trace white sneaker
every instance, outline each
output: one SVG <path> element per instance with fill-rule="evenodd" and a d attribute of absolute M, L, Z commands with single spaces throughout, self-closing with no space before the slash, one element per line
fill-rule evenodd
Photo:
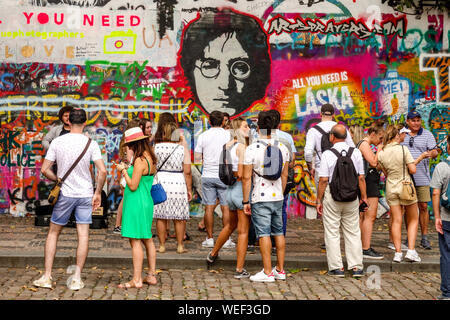
<path fill-rule="evenodd" d="M 223 246 L 223 248 L 225 248 L 230 249 L 235 248 L 236 245 L 235 244 L 230 237 L 225 243 Z"/>
<path fill-rule="evenodd" d="M 408 248 L 403 242 L 401 245 L 401 250 L 403 251 L 407 251 L 408 249 Z M 394 245 L 393 243 L 389 243 L 388 246 L 388 248 L 395 251 L 396 250 Z"/>
<path fill-rule="evenodd" d="M 402 260 L 403 256 L 402 252 L 395 252 L 394 256 L 393 261 L 394 262 L 400 263 Z"/>
<path fill-rule="evenodd" d="M 83 288 L 84 288 L 84 284 L 82 280 L 80 279 L 73 278 L 73 276 L 70 276 L 67 282 L 67 287 L 71 290 L 79 290 Z"/>
<path fill-rule="evenodd" d="M 408 250 L 405 256 L 405 260 L 409 261 L 410 262 L 421 262 L 421 259 L 418 254 L 416 250 Z"/>
<path fill-rule="evenodd" d="M 212 238 L 206 238 L 206 240 L 202 242 L 202 247 L 211 248 L 215 247 L 214 246 L 214 239 Z"/>
<path fill-rule="evenodd" d="M 34 286 L 39 287 L 52 289 L 52 277 L 48 278 L 44 275 L 42 276 L 37 281 L 36 279 L 33 283 Z"/>
<path fill-rule="evenodd" d="M 284 270 L 283 270 L 279 272 L 275 269 L 277 268 L 275 266 L 272 270 L 272 274 L 273 274 L 275 279 L 278 280 L 286 280 L 286 275 Z"/>
<path fill-rule="evenodd" d="M 256 274 L 250 277 L 250 280 L 256 282 L 275 282 L 275 278 L 273 273 L 272 271 L 269 275 L 265 274 L 264 269 L 263 270 Z"/>

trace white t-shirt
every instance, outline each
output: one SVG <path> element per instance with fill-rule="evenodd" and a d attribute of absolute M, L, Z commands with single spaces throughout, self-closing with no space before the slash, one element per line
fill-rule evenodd
<path fill-rule="evenodd" d="M 322 155 L 321 146 L 321 142 L 322 134 L 315 128 L 311 127 L 307 132 L 305 145 L 304 150 L 304 156 L 306 162 L 312 162 L 314 154 L 316 150 L 315 167 L 317 171 L 319 167 L 321 162 Z M 321 127 L 325 132 L 330 132 L 333 126 L 337 124 L 335 121 L 323 121 L 317 124 L 317 125 Z M 350 147 L 356 147 L 352 139 L 350 133 L 347 129 L 347 136 L 345 141 Z"/>
<path fill-rule="evenodd" d="M 320 163 L 320 166 L 318 170 L 319 177 L 327 177 L 329 178 L 328 182 L 330 183 L 332 179 L 333 172 L 336 165 L 337 160 L 337 156 L 330 150 L 326 150 L 322 155 L 322 159 Z M 355 167 L 355 169 L 358 175 L 365 175 L 363 162 L 362 155 L 359 149 L 355 148 L 353 151 L 351 158 Z M 343 149 L 347 151 L 351 147 L 344 142 L 338 142 L 332 146 L 340 153 Z"/>
<path fill-rule="evenodd" d="M 203 162 L 202 177 L 209 178 L 219 178 L 219 167 L 220 157 L 223 147 L 223 145 L 230 141 L 230 132 L 222 128 L 218 127 L 213 127 L 199 135 L 197 140 L 197 144 L 195 147 L 194 152 L 203 155 Z"/>
<path fill-rule="evenodd" d="M 281 177 L 275 181 L 265 179 L 253 172 L 253 188 L 251 198 L 251 203 L 263 202 L 282 201 L 284 198 Z M 264 161 L 264 157 L 266 146 L 256 141 L 246 148 L 244 159 L 244 165 L 253 165 L 254 170 L 258 171 L 259 175 L 263 173 L 261 169 Z M 283 160 L 283 168 L 289 160 L 289 149 L 281 142 L 276 146 L 281 149 Z M 268 144 L 274 144 L 275 139 L 258 139 Z"/>
<path fill-rule="evenodd" d="M 92 140 L 88 150 L 84 156 L 62 184 L 61 192 L 65 197 L 81 198 L 93 196 L 93 188 L 92 179 L 90 171 L 90 162 L 102 159 L 101 152 L 99 147 L 96 141 Z M 83 151 L 86 145 L 88 138 L 83 134 L 68 133 L 53 140 L 44 159 L 51 161 L 56 162 L 58 170 L 57 175 L 60 179 L 63 177 Z"/>

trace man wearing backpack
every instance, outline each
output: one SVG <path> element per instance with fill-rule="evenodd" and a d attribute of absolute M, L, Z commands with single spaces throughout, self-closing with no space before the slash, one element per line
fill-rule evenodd
<path fill-rule="evenodd" d="M 333 105 L 327 103 L 321 106 L 321 122 L 310 128 L 307 133 L 306 138 L 306 143 L 304 149 L 304 157 L 310 173 L 315 182 L 316 190 L 318 187 L 319 181 L 319 177 L 317 173 L 320 167 L 321 158 L 323 152 L 331 147 L 331 144 L 329 140 L 329 133 L 332 127 L 337 124 L 333 119 L 333 116 L 335 112 Z M 344 141 L 351 147 L 355 147 L 354 143 L 347 129 L 347 137 Z M 314 155 L 314 151 L 316 154 L 314 166 L 312 162 Z M 320 248 L 325 249 L 325 244 L 322 244 Z"/>
<path fill-rule="evenodd" d="M 329 141 L 329 133 L 332 127 L 338 124 L 332 119 L 335 112 L 333 105 L 327 103 L 321 106 L 321 122 L 309 129 L 306 136 L 306 141 L 304 149 L 304 154 L 308 169 L 315 181 L 317 187 L 319 179 L 317 173 L 320 167 L 321 158 L 324 151 L 332 146 Z M 347 136 L 345 140 L 348 146 L 355 147 L 354 143 L 348 130 L 347 131 Z M 315 164 L 314 169 L 312 163 L 314 154 L 316 152 Z"/>
<path fill-rule="evenodd" d="M 323 153 L 319 173 L 319 181 L 317 201 L 317 211 L 323 218 L 329 275 L 340 277 L 345 277 L 340 246 L 340 230 L 341 224 L 345 242 L 345 254 L 349 270 L 352 270 L 354 279 L 363 276 L 363 261 L 361 237 L 359 223 L 359 211 L 367 211 L 367 200 L 365 179 L 363 161 L 361 153 L 357 148 L 349 147 L 345 142 L 347 135 L 346 127 L 337 123 L 330 131 L 330 137 L 333 147 Z M 358 200 L 358 187 L 361 194 L 361 201 Z"/>
<path fill-rule="evenodd" d="M 430 184 L 430 187 L 433 189 L 432 194 L 432 202 L 433 212 L 435 219 L 435 226 L 438 233 L 440 254 L 441 290 L 442 294 L 436 298 L 440 300 L 450 300 L 450 245 L 450 190 L 449 186 L 450 176 L 450 157 L 449 157 L 437 165 L 434 170 Z M 447 153 L 450 154 L 450 135 L 447 135 Z"/>
<path fill-rule="evenodd" d="M 202 242 L 202 247 L 210 248 L 214 247 L 213 231 L 214 211 L 217 199 L 219 199 L 222 212 L 222 221 L 224 226 L 227 225 L 227 219 L 229 219 L 229 208 L 226 199 L 227 186 L 219 179 L 219 170 L 220 156 L 222 151 L 223 145 L 230 141 L 230 132 L 222 128 L 224 118 L 224 114 L 217 110 L 210 113 L 210 120 L 211 128 L 199 135 L 194 151 L 194 158 L 196 163 L 203 163 L 201 182 L 202 184 L 202 202 L 205 206 L 204 220 L 207 234 L 206 240 Z M 229 239 L 224 246 L 226 248 L 231 248 L 236 245 Z"/>
<path fill-rule="evenodd" d="M 271 133 L 275 119 L 270 113 L 262 111 L 258 116 L 258 123 L 259 139 L 253 143 L 246 149 L 244 159 L 243 188 L 243 197 L 244 213 L 251 215 L 256 234 L 259 239 L 260 248 L 264 269 L 260 272 L 250 277 L 250 281 L 263 282 L 273 282 L 277 280 L 286 280 L 286 275 L 284 269 L 285 243 L 282 216 L 283 194 L 287 179 L 288 171 L 289 152 L 286 146 L 272 137 Z M 270 236 L 274 236 L 277 255 L 277 262 L 276 267 L 272 269 L 271 260 L 271 241 Z M 251 190 L 253 179 L 253 189 Z"/>

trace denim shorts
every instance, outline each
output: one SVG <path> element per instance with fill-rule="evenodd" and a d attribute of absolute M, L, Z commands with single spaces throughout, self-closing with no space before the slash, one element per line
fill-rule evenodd
<path fill-rule="evenodd" d="M 202 193 L 203 197 L 202 200 L 202 204 L 207 205 L 215 205 L 218 198 L 221 206 L 227 206 L 227 186 L 218 178 L 213 178 L 201 177 L 202 189 Z"/>
<path fill-rule="evenodd" d="M 284 234 L 283 229 L 282 209 L 283 205 L 283 201 L 263 202 L 259 202 L 251 204 L 252 210 L 251 214 L 252 222 L 254 226 L 257 237 L 279 236 Z"/>
<path fill-rule="evenodd" d="M 242 205 L 243 198 L 242 183 L 241 181 L 237 181 L 236 183 L 231 186 L 228 186 L 227 195 L 227 201 L 229 208 L 229 210 L 235 211 L 236 210 L 243 210 L 243 203 Z"/>
<path fill-rule="evenodd" d="M 92 197 L 83 198 L 79 198 L 65 197 L 61 192 L 53 209 L 51 220 L 52 223 L 63 226 L 67 224 L 70 218 L 72 212 L 75 210 L 75 216 L 77 224 L 92 224 Z"/>

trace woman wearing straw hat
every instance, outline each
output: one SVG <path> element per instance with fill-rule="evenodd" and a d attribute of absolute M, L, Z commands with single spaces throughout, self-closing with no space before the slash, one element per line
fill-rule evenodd
<path fill-rule="evenodd" d="M 156 269 L 156 251 L 152 238 L 152 234 L 151 230 L 153 218 L 153 200 L 151 196 L 151 189 L 156 168 L 156 157 L 153 150 L 149 145 L 148 136 L 145 136 L 139 127 L 127 129 L 124 134 L 125 140 L 125 144 L 133 151 L 134 159 L 130 167 L 126 170 L 126 165 L 122 162 L 117 165 L 118 170 L 122 173 L 126 181 L 124 196 L 122 220 L 122 236 L 128 238 L 132 249 L 133 267 L 133 280 L 118 286 L 124 289 L 142 287 L 143 282 L 153 285 L 157 282 L 155 275 Z M 146 278 L 142 280 L 142 270 L 144 253 L 142 249 L 141 242 L 145 246 L 147 255 L 149 272 Z"/>

